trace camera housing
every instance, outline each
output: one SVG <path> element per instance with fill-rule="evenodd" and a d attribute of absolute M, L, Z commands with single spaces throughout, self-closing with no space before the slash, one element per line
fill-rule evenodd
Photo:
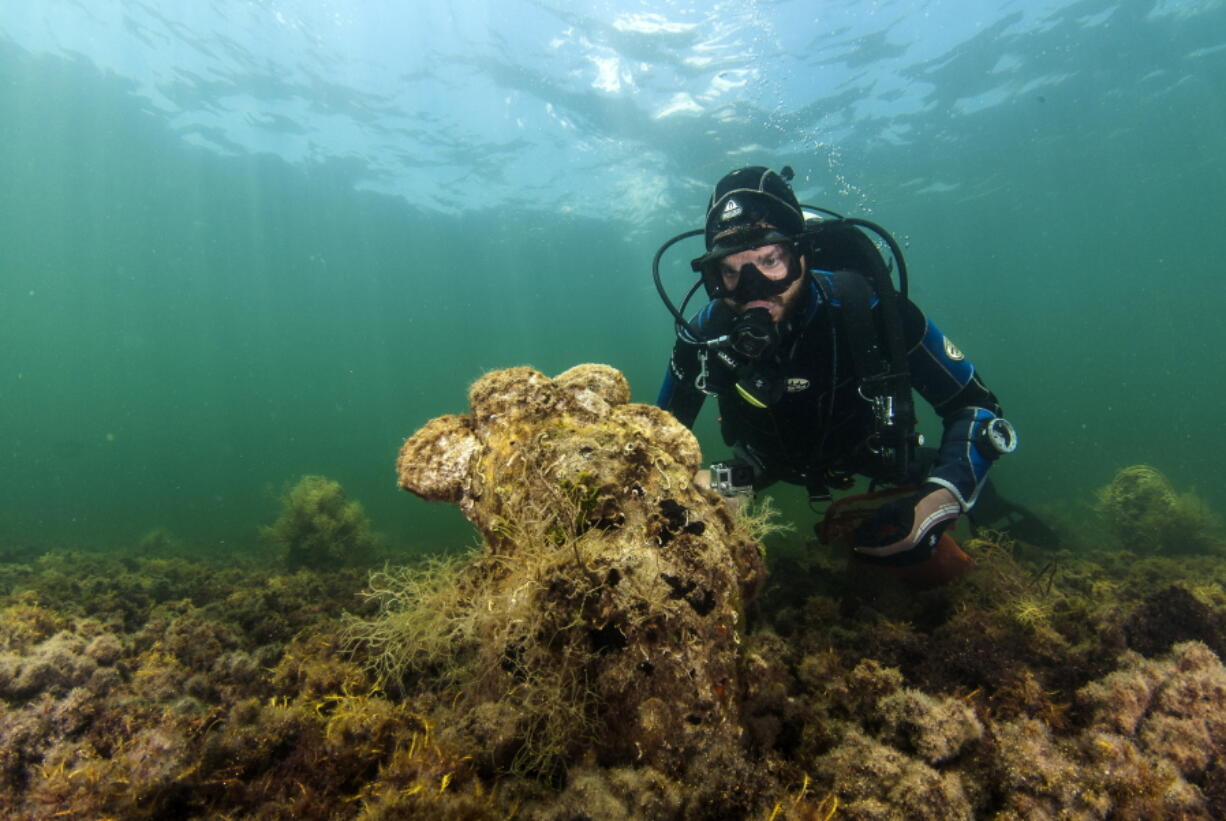
<path fill-rule="evenodd" d="M 754 475 L 753 469 L 749 462 L 739 459 L 732 459 L 711 464 L 711 487 L 725 497 L 752 495 L 754 491 L 753 485 Z"/>

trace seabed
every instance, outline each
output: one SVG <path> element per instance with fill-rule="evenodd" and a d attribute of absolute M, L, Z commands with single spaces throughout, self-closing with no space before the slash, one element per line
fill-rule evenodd
<path fill-rule="evenodd" d="M 856 589 L 830 557 L 796 557 L 787 569 L 790 584 L 767 590 L 744 640 L 749 771 L 705 775 L 702 784 L 577 759 L 562 777 L 500 772 L 489 762 L 439 742 L 434 716 L 447 713 L 446 694 L 388 695 L 356 653 L 343 653 L 342 614 L 374 615 L 364 570 L 286 571 L 274 565 L 59 551 L 0 564 L 4 593 L 0 615 L 0 813 L 9 818 L 479 818 L 738 817 L 757 818 L 1148 817 L 1226 817 L 1226 674 L 1219 659 L 1226 644 L 1226 561 L 1216 556 L 1139 558 L 1128 553 L 1022 555 L 1006 537 L 990 535 L 965 542 L 980 567 L 970 578 L 935 592 Z"/>
<path fill-rule="evenodd" d="M 769 540 L 767 587 L 747 610 L 739 640 L 739 733 L 669 768 L 637 764 L 578 732 L 536 756 L 515 756 L 534 744 L 519 724 L 474 706 L 463 677 L 425 663 L 390 669 L 358 625 L 381 625 L 462 578 L 463 558 L 400 571 L 351 566 L 287 568 L 286 555 L 264 552 L 258 560 L 200 559 L 163 533 L 125 552 L 6 550 L 0 564 L 0 813 L 4 818 L 533 819 L 680 818 L 821 819 L 1226 818 L 1226 554 L 1201 528 L 1195 552 L 1179 553 L 1173 540 L 1154 556 L 1124 549 L 1110 523 L 1110 492 L 1097 499 L 1102 520 L 1065 535 L 1062 549 L 1020 543 L 1003 532 L 961 534 L 977 569 L 964 579 L 927 592 L 907 589 L 888 577 L 851 571 L 841 553 L 782 535 Z M 522 710 L 560 711 L 565 705 L 524 703 Z"/>

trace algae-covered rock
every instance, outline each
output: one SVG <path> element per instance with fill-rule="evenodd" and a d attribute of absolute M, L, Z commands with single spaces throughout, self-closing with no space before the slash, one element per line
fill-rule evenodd
<path fill-rule="evenodd" d="M 1226 753 L 1226 672 L 1219 658 L 1199 641 L 1176 644 L 1169 656 L 1150 660 L 1130 652 L 1123 655 L 1118 669 L 1080 688 L 1075 697 L 1086 724 L 1076 737 L 1058 737 L 1042 720 L 1027 718 L 995 724 L 994 776 L 1002 807 L 996 818 L 1011 819 L 1046 817 L 1220 819 L 1219 766 Z"/>
<path fill-rule="evenodd" d="M 1146 659 L 1132 652 L 1121 657 L 1121 667 L 1105 677 L 1087 685 L 1078 692 L 1078 700 L 1090 715 L 1090 730 L 1132 738 L 1145 754 L 1154 758 L 1169 760 L 1185 778 L 1198 779 L 1219 756 L 1226 755 L 1226 669 L 1219 658 L 1201 642 L 1193 641 L 1175 645 L 1169 656 L 1158 659 Z"/>
<path fill-rule="evenodd" d="M 603 365 L 580 365 L 551 380 L 527 366 L 492 372 L 474 383 L 469 394 L 471 413 L 434 418 L 404 444 L 397 463 L 400 485 L 424 498 L 455 503 L 483 535 L 484 549 L 465 564 L 378 576 L 374 594 L 383 600 L 381 618 L 349 626 L 353 641 L 371 648 L 386 682 L 433 679 L 459 691 L 456 722 L 501 766 L 546 772 L 591 751 L 603 764 L 646 764 L 675 775 L 698 750 L 741 744 L 738 665 L 744 601 L 755 593 L 765 573 L 759 547 L 733 519 L 721 498 L 691 481 L 702 459 L 696 438 L 669 414 L 652 406 L 629 403 L 629 387 L 620 372 Z"/>
<path fill-rule="evenodd" d="M 1109 484 L 1098 491 L 1098 509 L 1123 547 L 1141 553 L 1187 553 L 1212 552 L 1222 546 L 1216 536 L 1217 524 L 1202 500 L 1193 493 L 1178 494 L 1166 476 L 1156 469 L 1146 465 L 1134 465 L 1120 470 Z"/>

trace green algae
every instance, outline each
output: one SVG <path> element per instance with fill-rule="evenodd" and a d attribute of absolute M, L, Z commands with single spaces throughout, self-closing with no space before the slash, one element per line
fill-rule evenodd
<path fill-rule="evenodd" d="M 309 568 L 324 570 L 345 567 L 368 567 L 372 564 L 379 541 L 360 502 L 349 499 L 339 482 L 317 475 L 305 475 L 282 497 L 280 514 L 273 524 L 262 529 L 262 534 L 267 541 L 273 544 L 289 569 Z"/>

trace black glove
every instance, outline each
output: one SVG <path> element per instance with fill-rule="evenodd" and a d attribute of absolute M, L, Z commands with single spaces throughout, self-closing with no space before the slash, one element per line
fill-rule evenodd
<path fill-rule="evenodd" d="M 946 488 L 932 483 L 925 483 L 917 493 L 888 502 L 877 509 L 855 529 L 852 540 L 856 555 L 872 562 L 894 565 L 912 565 L 929 559 L 944 532 L 955 521 L 962 511 L 961 506 L 952 492 Z"/>

